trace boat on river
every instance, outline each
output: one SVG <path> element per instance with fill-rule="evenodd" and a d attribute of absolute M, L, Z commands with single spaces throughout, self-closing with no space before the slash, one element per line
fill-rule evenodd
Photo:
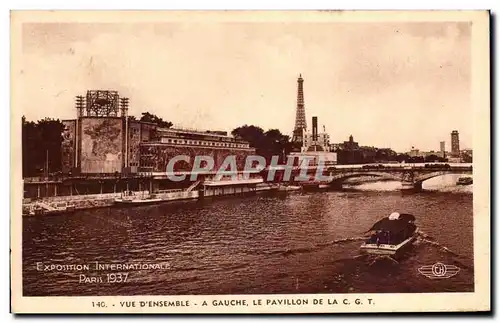
<path fill-rule="evenodd" d="M 360 248 L 362 252 L 370 254 L 385 255 L 394 255 L 406 247 L 409 246 L 416 237 L 418 229 L 414 222 L 415 222 L 415 217 L 410 214 L 402 214 L 395 212 L 388 216 L 378 221 L 366 233 L 371 233 L 370 237 L 366 240 Z"/>
<path fill-rule="evenodd" d="M 460 177 L 457 182 L 456 185 L 469 185 L 473 184 L 473 178 L 471 177 Z"/>
<path fill-rule="evenodd" d="M 158 198 L 153 198 L 149 197 L 147 198 L 140 198 L 132 199 L 122 198 L 118 198 L 114 200 L 114 203 L 118 205 L 135 205 L 152 204 L 162 202 L 165 200 Z"/>
<path fill-rule="evenodd" d="M 154 194 L 149 194 L 145 195 L 144 193 L 141 195 L 136 195 L 132 192 L 125 192 L 120 196 L 122 197 L 114 199 L 114 204 L 117 205 L 138 205 L 153 204 L 162 202 L 165 200 L 155 196 Z"/>

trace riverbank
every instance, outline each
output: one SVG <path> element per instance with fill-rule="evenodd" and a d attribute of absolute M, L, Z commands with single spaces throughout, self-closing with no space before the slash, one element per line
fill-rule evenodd
<path fill-rule="evenodd" d="M 115 199 L 123 198 L 122 193 L 108 193 L 106 194 L 95 194 L 62 196 L 56 196 L 33 200 L 27 199 L 23 200 L 23 216 L 30 216 L 48 214 L 64 213 L 79 210 L 109 207 L 115 204 Z M 216 195 L 203 195 L 201 190 L 186 190 L 178 189 L 161 191 L 151 194 L 147 191 L 135 191 L 130 192 L 128 198 L 135 199 L 143 199 L 149 197 L 163 200 L 157 203 L 159 203 L 197 199 L 214 196 L 220 197 L 272 191 L 289 191 L 301 189 L 298 187 L 289 187 L 279 186 L 274 184 L 260 183 L 255 186 L 254 190 L 219 190 Z"/>
<path fill-rule="evenodd" d="M 179 201 L 213 198 L 223 198 L 232 196 L 247 195 L 263 192 L 282 192 L 286 194 L 306 190 L 329 190 L 329 185 L 321 185 L 318 187 L 303 188 L 298 186 L 270 183 L 254 183 L 251 187 L 243 186 L 234 186 L 230 185 L 214 187 L 206 190 L 200 189 L 196 190 L 184 189 L 178 189 L 158 191 L 150 195 L 148 191 L 132 191 L 129 198 L 136 199 L 144 199 L 149 197 L 162 200 L 154 203 L 165 203 Z M 108 193 L 104 194 L 73 195 L 69 196 L 56 196 L 33 200 L 25 199 L 23 202 L 23 216 L 30 216 L 48 214 L 66 213 L 76 210 L 94 209 L 108 207 L 115 205 L 115 200 L 122 197 L 122 193 Z M 374 176 L 365 176 L 367 177 L 349 178 L 344 181 L 344 188 L 352 188 L 364 190 L 376 190 L 389 191 L 401 189 L 401 183 L 391 185 L 393 181 Z M 438 180 L 429 180 L 430 187 L 425 188 L 432 190 L 432 183 Z M 372 187 L 376 182 L 378 182 L 377 187 Z M 462 190 L 471 190 L 469 187 Z M 453 186 L 452 190 L 457 190 Z"/>

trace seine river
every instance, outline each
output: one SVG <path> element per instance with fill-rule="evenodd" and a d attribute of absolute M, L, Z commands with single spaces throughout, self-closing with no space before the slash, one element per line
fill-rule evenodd
<path fill-rule="evenodd" d="M 125 208 L 109 208 L 50 216 L 23 218 L 23 290 L 25 296 L 104 295 L 258 294 L 281 293 L 449 292 L 473 291 L 473 230 L 472 187 L 454 186 L 457 176 L 449 175 L 425 181 L 422 193 L 402 193 L 395 182 L 371 183 L 346 188 L 341 191 L 277 194 L 263 193 L 253 196 Z M 375 221 L 395 211 L 415 214 L 420 233 L 413 246 L 395 262 L 384 257 L 360 256 L 359 249 L 365 232 Z M 418 268 L 439 262 L 460 267 L 459 273 L 448 279 L 430 279 L 419 273 Z M 95 270 L 95 261 L 105 266 L 130 264 L 136 267 L 125 270 Z"/>

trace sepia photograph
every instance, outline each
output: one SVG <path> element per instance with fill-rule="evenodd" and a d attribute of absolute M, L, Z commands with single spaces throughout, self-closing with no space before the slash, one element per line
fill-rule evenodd
<path fill-rule="evenodd" d="M 490 310 L 490 215 L 489 18 L 488 11 L 386 12 L 299 11 L 295 12 L 222 11 L 202 12 L 47 12 L 13 11 L 11 15 L 12 140 L 11 225 L 13 312 L 175 312 L 184 313 L 353 312 Z"/>

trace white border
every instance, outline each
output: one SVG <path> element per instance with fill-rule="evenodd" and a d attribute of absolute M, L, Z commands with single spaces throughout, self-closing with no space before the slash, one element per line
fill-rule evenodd
<path fill-rule="evenodd" d="M 334 5 L 336 9 L 447 9 L 482 9 L 493 8 L 494 13 L 498 11 L 498 1 L 463 1 L 443 2 L 422 0 L 418 1 L 352 1 L 337 1 L 333 3 L 326 1 L 287 1 L 287 7 L 281 7 L 281 2 L 273 4 L 269 1 L 241 1 L 236 5 L 231 1 L 211 1 L 209 6 L 202 1 L 182 1 L 182 5 L 174 5 L 166 6 L 160 1 L 150 1 L 144 0 L 137 3 L 123 1 L 113 4 L 93 0 L 82 2 L 54 1 L 42 3 L 35 1 L 3 1 L 1 5 L 7 7 L 3 11 L 3 27 L 0 33 L 4 44 L 9 44 L 9 22 L 8 9 L 77 9 L 81 8 L 88 9 L 124 9 L 128 8 L 143 9 L 155 9 L 160 7 L 164 9 L 201 9 L 205 8 L 212 9 L 232 8 L 237 9 L 272 9 L 276 8 L 287 9 L 330 8 Z M 0 128 L 4 135 L 3 138 L 10 138 L 9 100 L 10 89 L 9 60 L 10 53 L 9 46 L 3 46 L 2 56 L 5 63 L 2 93 L 5 108 L 0 110 L 2 114 Z M 2 299 L 5 305 L 10 303 L 8 280 L 9 266 L 1 266 L 4 282 Z M 4 207 L 9 205 L 9 184 L 5 180 L 1 193 Z M 1 170 L 8 171 L 5 175 L 9 177 L 9 158 L 0 159 Z M 4 225 L 5 234 L 3 236 L 6 250 L 10 243 L 8 238 L 10 225 Z M 7 145 L 2 151 L 10 151 L 9 140 L 4 140 L 0 143 Z M 6 321 L 14 320 L 12 315 L 5 317 Z M 498 45 L 498 34 L 495 33 L 495 41 Z M 496 232 L 500 232 L 497 219 Z M 101 319 L 93 318 L 87 318 L 93 321 Z M 3 220 L 7 221 L 9 217 L 5 216 Z M 492 91 L 497 91 L 498 85 Z M 9 214 L 8 207 L 5 213 Z M 498 200 L 496 194 L 494 200 Z"/>

